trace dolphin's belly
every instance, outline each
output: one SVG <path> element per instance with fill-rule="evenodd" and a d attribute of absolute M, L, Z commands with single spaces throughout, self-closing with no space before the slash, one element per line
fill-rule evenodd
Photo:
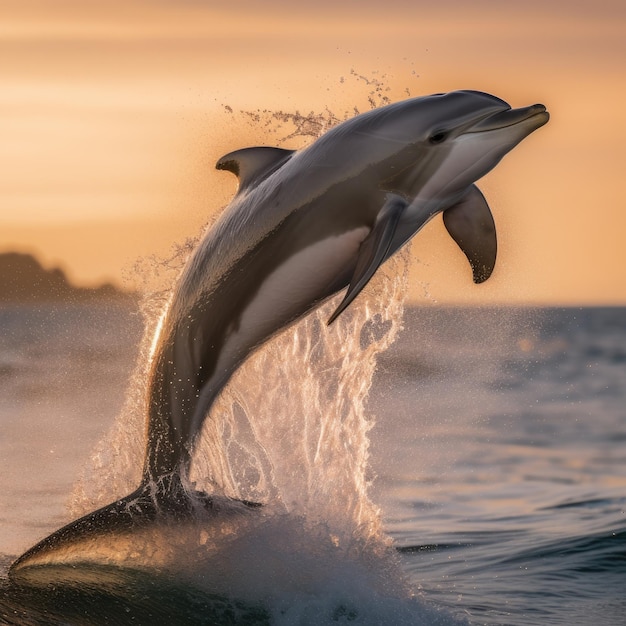
<path fill-rule="evenodd" d="M 244 358 L 257 346 L 290 322 L 302 316 L 319 303 L 347 285 L 354 269 L 360 245 L 370 231 L 369 227 L 361 226 L 340 234 L 319 240 L 293 254 L 264 277 L 261 267 L 253 273 L 255 278 L 263 277 L 260 286 L 235 323 L 229 328 L 213 373 L 201 390 L 199 401 L 194 413 L 192 432 L 199 427 L 216 395 Z"/>
<path fill-rule="evenodd" d="M 360 245 L 369 232 L 369 228 L 363 226 L 339 235 L 330 237 L 316 242 L 294 254 L 265 278 L 255 297 L 243 311 L 237 332 L 232 335 L 228 342 L 247 344 L 255 339 L 274 333 L 284 320 L 301 315 L 314 306 L 314 303 L 331 295 L 337 290 L 337 281 L 346 285 L 352 274 Z"/>

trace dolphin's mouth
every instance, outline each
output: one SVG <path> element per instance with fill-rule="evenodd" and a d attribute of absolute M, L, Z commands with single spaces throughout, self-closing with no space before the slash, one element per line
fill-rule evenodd
<path fill-rule="evenodd" d="M 549 114 L 543 104 L 535 104 L 530 106 L 514 109 L 509 109 L 495 113 L 481 120 L 465 132 L 468 133 L 479 133 L 497 130 L 527 122 L 535 130 L 549 121 Z"/>

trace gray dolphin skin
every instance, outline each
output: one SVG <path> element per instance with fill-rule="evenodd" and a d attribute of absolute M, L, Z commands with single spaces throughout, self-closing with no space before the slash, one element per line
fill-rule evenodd
<path fill-rule="evenodd" d="M 406 100 L 361 114 L 333 128 L 300 152 L 268 147 L 247 148 L 226 154 L 216 166 L 239 177 L 239 191 L 213 227 L 205 235 L 182 272 L 155 337 L 148 389 L 147 443 L 142 482 L 137 491 L 60 529 L 22 555 L 12 566 L 9 576 L 26 580 L 28 568 L 62 561 L 69 545 L 146 526 L 162 516 L 175 521 L 192 515 L 199 508 L 218 511 L 214 498 L 189 488 L 187 479 L 194 442 L 215 399 L 239 365 L 263 342 L 347 286 L 345 297 L 328 322 L 334 321 L 362 290 L 380 265 L 441 212 L 446 229 L 467 257 L 476 284 L 488 279 L 494 267 L 497 247 L 494 221 L 489 206 L 474 183 L 491 170 L 514 146 L 548 121 L 549 115 L 542 104 L 515 109 L 501 99 L 478 91 L 459 91 Z M 237 503 L 243 510 L 254 510 L 255 503 Z"/>

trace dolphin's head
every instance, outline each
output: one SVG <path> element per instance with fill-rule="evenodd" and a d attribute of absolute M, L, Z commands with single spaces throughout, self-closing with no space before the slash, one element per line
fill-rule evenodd
<path fill-rule="evenodd" d="M 344 299 L 328 321 L 333 322 L 365 286 L 381 263 L 404 245 L 436 214 L 443 212 L 444 226 L 470 262 L 474 282 L 481 283 L 489 278 L 495 266 L 497 247 L 495 224 L 486 200 L 474 182 L 493 168 L 503 156 L 529 134 L 547 122 L 549 117 L 545 107 L 539 104 L 514 110 L 503 100 L 478 91 L 457 91 L 400 102 L 358 117 L 353 122 L 337 127 L 336 135 L 353 138 L 349 148 L 366 174 L 361 180 L 378 184 L 378 191 L 386 191 L 384 204 L 378 206 L 372 229 L 360 246 L 354 272 Z M 380 202 L 379 193 L 372 196 Z"/>
<path fill-rule="evenodd" d="M 407 206 L 400 216 L 390 249 L 394 251 L 416 234 L 432 217 L 442 212 L 447 230 L 468 258 L 472 267 L 475 282 L 482 282 L 490 276 L 495 264 L 497 247 L 495 225 L 488 204 L 474 183 L 492 169 L 507 153 L 532 132 L 547 123 L 549 115 L 542 103 L 515 109 L 499 98 L 478 91 L 457 91 L 406 101 L 390 107 L 370 126 L 392 156 L 381 163 L 379 183 L 382 190 L 402 197 Z M 393 143 L 396 150 L 389 150 Z"/>
<path fill-rule="evenodd" d="M 391 159 L 391 172 L 384 173 L 383 188 L 402 194 L 409 200 L 418 199 L 444 210 L 447 201 L 456 199 L 473 183 L 492 169 L 506 153 L 532 132 L 547 122 L 549 118 L 545 106 L 538 104 L 513 110 L 508 103 L 494 96 L 479 91 L 454 91 L 405 101 L 389 107 L 373 123 L 370 132 L 397 144 L 395 158 Z"/>

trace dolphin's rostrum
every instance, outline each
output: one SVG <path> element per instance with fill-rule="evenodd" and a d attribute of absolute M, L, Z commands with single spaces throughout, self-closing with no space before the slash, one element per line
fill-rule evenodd
<path fill-rule="evenodd" d="M 147 447 L 141 484 L 135 492 L 64 527 L 26 552 L 11 566 L 11 577 L 28 579 L 27 568 L 61 561 L 64 547 L 86 533 L 100 535 L 147 524 L 160 515 L 177 518 L 190 515 L 198 502 L 208 509 L 215 505 L 211 497 L 185 488 L 194 442 L 217 395 L 244 359 L 268 338 L 347 286 L 345 297 L 328 322 L 335 320 L 363 289 L 380 265 L 418 232 L 432 218 L 443 211 L 444 224 L 469 261 L 476 284 L 490 277 L 496 260 L 496 233 L 491 211 L 474 182 L 491 170 L 514 146 L 550 119 L 543 104 L 516 109 L 494 96 L 475 91 L 459 91 L 403 101 L 364 113 L 333 128 L 310 146 L 300 151 L 263 147 L 240 149 L 221 158 L 216 166 L 239 177 L 239 192 L 195 250 L 177 283 L 155 339 L 148 390 Z M 242 509 L 252 509 L 252 503 L 241 503 Z"/>

